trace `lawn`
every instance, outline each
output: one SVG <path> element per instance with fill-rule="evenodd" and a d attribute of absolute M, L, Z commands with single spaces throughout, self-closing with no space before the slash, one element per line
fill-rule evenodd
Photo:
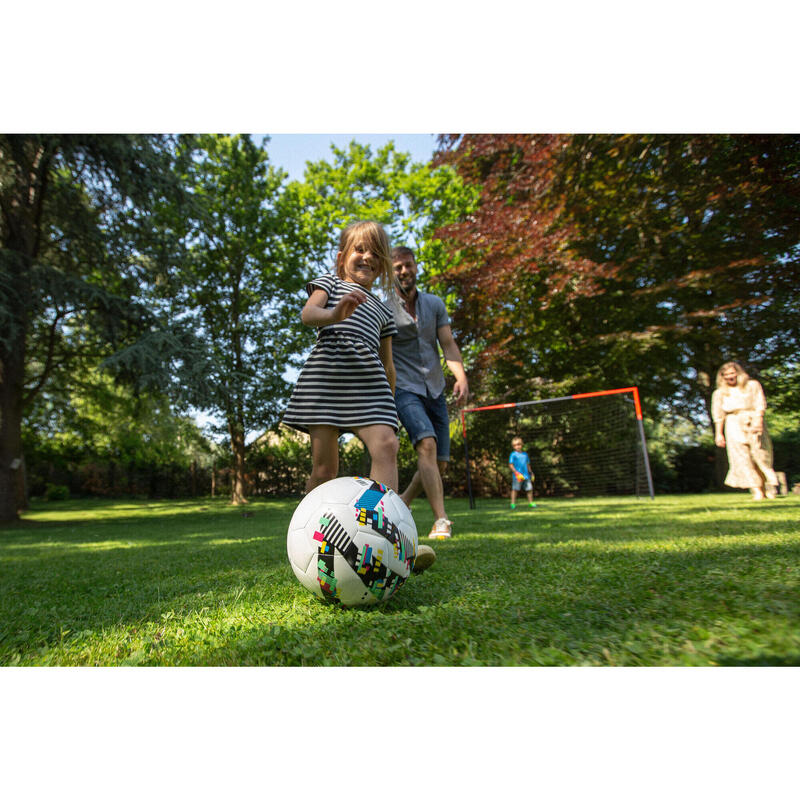
<path fill-rule="evenodd" d="M 510 511 L 506 501 L 480 501 L 472 512 L 465 500 L 449 500 L 448 509 L 457 536 L 436 546 L 438 561 L 428 572 L 411 578 L 387 604 L 366 609 L 345 609 L 321 603 L 298 584 L 287 562 L 284 535 L 297 500 L 254 501 L 244 512 L 217 498 L 198 501 L 76 501 L 35 503 L 20 523 L 0 528 L 0 665 L 278 665 L 282 666 L 479 665 L 800 665 L 800 495 L 756 504 L 740 493 L 629 499 L 544 500 L 537 509 Z M 413 510 L 420 532 L 428 531 L 433 519 L 425 501 L 417 501 Z"/>

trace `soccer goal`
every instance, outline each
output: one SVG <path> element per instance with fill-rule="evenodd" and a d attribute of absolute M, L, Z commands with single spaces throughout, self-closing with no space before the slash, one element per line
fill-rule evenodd
<path fill-rule="evenodd" d="M 484 406 L 463 409 L 461 417 L 470 508 L 475 508 L 475 493 L 492 496 L 507 495 L 511 476 L 508 464 L 512 437 L 521 436 L 535 476 L 533 493 L 538 497 L 567 497 L 613 495 L 654 495 L 638 388 L 628 387 L 553 398 Z"/>

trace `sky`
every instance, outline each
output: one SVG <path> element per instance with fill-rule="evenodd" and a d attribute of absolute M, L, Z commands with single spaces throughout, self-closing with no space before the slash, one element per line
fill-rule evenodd
<path fill-rule="evenodd" d="M 331 160 L 331 143 L 343 149 L 353 140 L 371 147 L 373 152 L 393 140 L 398 151 L 409 153 L 414 161 L 425 162 L 430 160 L 436 145 L 436 134 L 361 134 L 357 133 L 347 134 L 338 133 L 334 134 L 317 133 L 291 134 L 269 134 L 270 140 L 266 146 L 272 164 L 284 168 L 289 174 L 289 180 L 302 180 L 306 161 Z M 261 134 L 255 134 L 253 139 L 258 142 Z"/>

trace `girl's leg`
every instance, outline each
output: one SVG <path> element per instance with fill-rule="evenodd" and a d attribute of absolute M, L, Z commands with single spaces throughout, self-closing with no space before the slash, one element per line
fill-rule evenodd
<path fill-rule="evenodd" d="M 364 426 L 354 430 L 356 434 L 366 446 L 371 458 L 371 469 L 370 478 L 383 484 L 397 492 L 399 482 L 397 462 L 397 455 L 399 448 L 399 444 L 396 434 L 389 425 L 374 425 Z"/>
<path fill-rule="evenodd" d="M 311 440 L 312 464 L 312 472 L 306 484 L 306 492 L 309 492 L 317 486 L 327 481 L 337 477 L 339 457 L 338 450 L 338 443 L 339 431 L 337 427 L 324 425 L 313 425 L 308 427 Z"/>

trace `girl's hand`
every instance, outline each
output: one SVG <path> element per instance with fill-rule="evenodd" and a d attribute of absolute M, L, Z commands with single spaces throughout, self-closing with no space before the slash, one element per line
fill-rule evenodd
<path fill-rule="evenodd" d="M 751 428 L 752 432 L 758 435 L 763 434 L 763 417 L 757 416 L 753 418 Z"/>
<path fill-rule="evenodd" d="M 726 445 L 726 441 L 724 435 L 720 434 L 716 436 L 715 441 L 716 446 L 719 447 L 724 448 Z"/>
<path fill-rule="evenodd" d="M 358 291 L 352 291 L 342 297 L 333 310 L 333 323 L 341 322 L 350 317 L 358 306 L 367 300 L 367 296 L 363 293 Z"/>

